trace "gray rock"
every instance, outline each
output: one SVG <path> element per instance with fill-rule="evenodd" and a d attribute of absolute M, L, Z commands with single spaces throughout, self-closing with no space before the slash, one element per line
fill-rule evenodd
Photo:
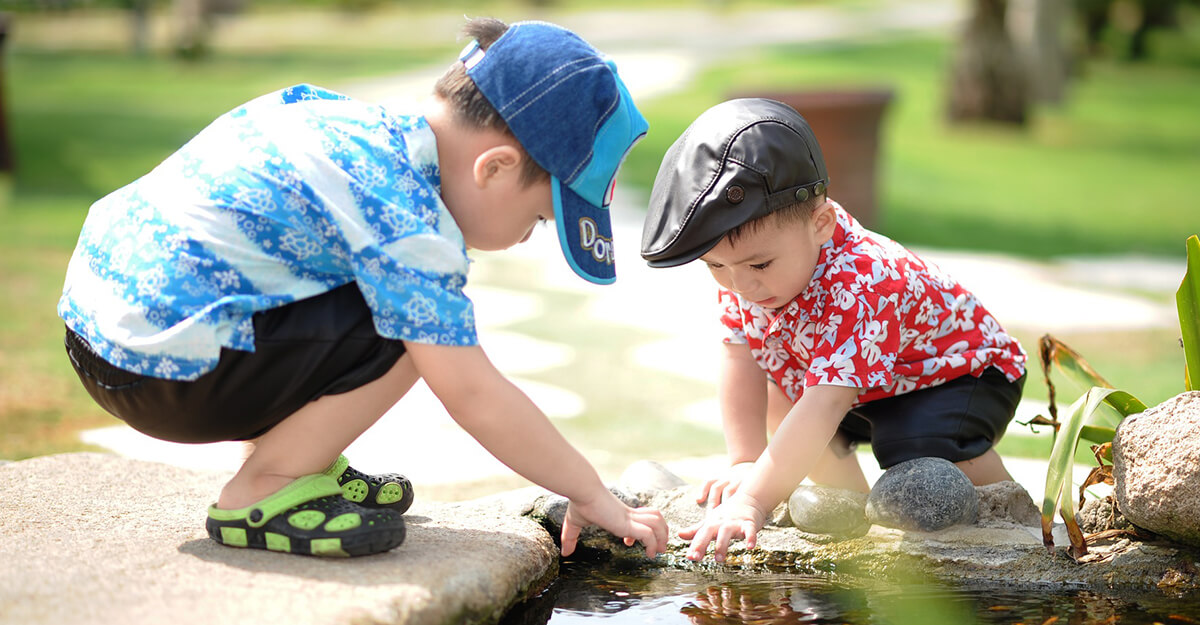
<path fill-rule="evenodd" d="M 669 470 L 660 463 L 649 460 L 640 460 L 629 465 L 618 479 L 618 485 L 631 493 L 641 494 L 674 489 L 688 485 L 686 481 Z"/>
<path fill-rule="evenodd" d="M 542 589 L 557 572 L 557 548 L 543 529 L 529 519 L 504 513 L 497 505 L 431 503 L 420 499 L 407 514 L 407 540 L 388 553 L 346 560 L 317 558 L 224 547 L 209 539 L 204 528 L 205 511 L 230 475 L 196 471 L 93 453 L 41 457 L 0 466 L 0 622 L 28 625 L 83 623 L 206 625 L 213 623 L 278 623 L 299 624 L 378 623 L 426 624 L 495 622 L 512 604 Z"/>
<path fill-rule="evenodd" d="M 856 537 L 865 534 L 870 525 L 865 516 L 865 509 L 867 494 L 848 490 L 815 485 L 800 485 L 790 496 L 787 503 L 789 515 L 793 526 L 803 531 L 818 534 L 826 534 L 841 537 Z"/>
<path fill-rule="evenodd" d="M 872 523 L 899 529 L 931 532 L 959 524 L 973 524 L 978 516 L 979 498 L 974 486 L 961 470 L 945 459 L 928 457 L 914 459 L 892 466 L 880 476 L 869 494 L 866 506 L 867 519 Z"/>
<path fill-rule="evenodd" d="M 1200 390 L 1180 394 L 1140 414 L 1128 417 L 1118 426 L 1113 443 L 1115 497 L 1122 513 L 1134 524 L 1185 544 L 1200 545 Z"/>
<path fill-rule="evenodd" d="M 1003 481 L 975 487 L 979 500 L 979 514 L 976 523 L 982 526 L 1001 525 L 1014 522 L 1024 526 L 1041 527 L 1041 512 L 1027 491 L 1019 483 L 1012 481 Z"/>
<path fill-rule="evenodd" d="M 1085 534 L 1091 534 L 1111 530 L 1131 530 L 1135 528 L 1116 507 L 1112 498 L 1107 497 L 1099 499 L 1088 499 L 1079 510 L 1076 517 L 1081 530 Z"/>

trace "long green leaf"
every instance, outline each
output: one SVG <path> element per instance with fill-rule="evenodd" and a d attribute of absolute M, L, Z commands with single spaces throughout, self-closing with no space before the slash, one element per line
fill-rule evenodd
<path fill-rule="evenodd" d="M 1187 239 L 1187 268 L 1176 298 L 1185 357 L 1185 386 L 1188 391 L 1200 390 L 1200 238 L 1194 235 Z"/>
<path fill-rule="evenodd" d="M 1087 425 L 1089 420 L 1095 418 L 1102 405 L 1110 406 L 1124 417 L 1147 410 L 1145 404 L 1129 393 L 1111 388 L 1094 387 L 1068 407 L 1068 416 L 1061 424 L 1052 449 L 1048 467 L 1042 511 L 1043 542 L 1048 549 L 1053 549 L 1052 525 L 1055 513 L 1061 510 L 1072 543 L 1070 553 L 1076 559 L 1087 552 L 1075 518 L 1075 500 L 1071 492 L 1073 461 L 1078 443 L 1087 427 L 1089 436 L 1103 437 L 1099 427 Z"/>
<path fill-rule="evenodd" d="M 1083 423 L 1082 409 L 1087 399 L 1086 394 L 1077 399 L 1067 410 L 1068 418 L 1062 422 L 1055 438 L 1047 468 L 1047 473 L 1042 506 L 1042 518 L 1043 542 L 1048 550 L 1053 550 L 1054 545 L 1052 533 L 1053 520 L 1062 499 L 1062 492 L 1071 481 L 1072 460 L 1079 432 Z"/>
<path fill-rule="evenodd" d="M 1108 443 L 1112 441 L 1115 436 L 1115 427 L 1106 427 L 1091 425 L 1084 425 L 1081 429 L 1080 434 L 1080 438 L 1097 444 Z"/>

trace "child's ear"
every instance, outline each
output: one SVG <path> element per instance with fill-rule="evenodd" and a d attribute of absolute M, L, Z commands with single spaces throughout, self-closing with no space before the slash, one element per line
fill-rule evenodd
<path fill-rule="evenodd" d="M 519 175 L 522 155 L 518 149 L 511 145 L 503 144 L 489 148 L 481 153 L 475 160 L 473 172 L 476 185 L 480 188 L 484 188 L 490 184 L 503 179 L 511 175 Z"/>
<path fill-rule="evenodd" d="M 811 218 L 813 226 L 813 230 L 818 241 L 822 243 L 831 239 L 836 228 L 837 222 L 837 215 L 832 202 L 825 198 L 819 206 L 812 213 Z"/>

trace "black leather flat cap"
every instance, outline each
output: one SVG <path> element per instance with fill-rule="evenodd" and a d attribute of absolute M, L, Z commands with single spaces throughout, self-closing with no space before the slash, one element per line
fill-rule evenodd
<path fill-rule="evenodd" d="M 656 177 L 643 230 L 641 254 L 651 267 L 670 267 L 692 262 L 713 248 L 731 229 L 807 198 L 824 194 L 829 181 L 821 151 L 813 132 L 803 117 L 788 105 L 770 99 L 752 98 L 727 101 L 710 108 L 696 119 L 667 152 Z"/>

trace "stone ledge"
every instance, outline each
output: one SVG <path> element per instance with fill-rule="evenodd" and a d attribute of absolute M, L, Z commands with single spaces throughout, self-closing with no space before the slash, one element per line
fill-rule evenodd
<path fill-rule="evenodd" d="M 399 623 L 426 624 L 495 622 L 511 605 L 544 587 L 557 572 L 557 549 L 548 534 L 533 521 L 507 512 L 502 506 L 420 502 L 407 513 L 408 538 L 402 547 L 384 554 L 346 560 L 305 557 L 223 547 L 210 540 L 204 528 L 205 511 L 230 475 L 223 473 L 199 472 L 101 454 L 79 453 L 43 457 L 0 465 L 0 623 L 40 624 L 91 623 L 206 625 L 213 623 Z"/>
<path fill-rule="evenodd" d="M 1042 546 L 1040 528 L 992 518 L 984 525 L 958 525 L 936 532 L 927 533 L 872 526 L 865 536 L 840 541 L 828 536 L 809 534 L 791 527 L 767 527 L 760 531 L 757 548 L 748 551 L 741 540 L 730 545 L 726 566 L 747 569 L 792 569 L 804 572 L 834 572 L 840 575 L 880 580 L 894 579 L 898 572 L 958 583 L 1002 583 L 1009 586 L 1091 588 L 1101 591 L 1126 590 L 1156 590 L 1170 595 L 1200 589 L 1200 550 L 1165 541 L 1143 542 L 1120 539 L 1092 546 L 1085 562 L 1074 562 L 1066 553 L 1063 539 L 1051 554 Z M 644 505 L 660 508 L 674 532 L 700 521 L 705 510 L 696 504 L 688 488 L 642 495 Z M 669 543 L 666 559 L 673 566 L 689 567 L 700 566 L 684 559 L 688 543 L 674 536 Z M 609 550 L 618 555 L 631 553 L 617 542 Z M 590 547 L 601 550 L 598 536 Z"/>

